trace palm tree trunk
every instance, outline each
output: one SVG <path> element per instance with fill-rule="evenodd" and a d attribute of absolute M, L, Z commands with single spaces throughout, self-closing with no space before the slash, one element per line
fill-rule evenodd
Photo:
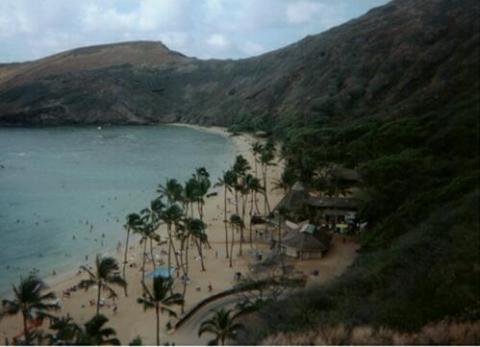
<path fill-rule="evenodd" d="M 249 216 L 250 214 L 249 227 L 249 237 L 250 247 L 253 248 L 252 228 L 253 207 L 254 201 L 254 197 L 255 191 L 252 191 L 251 196 L 250 209 Z"/>
<path fill-rule="evenodd" d="M 99 313 L 100 305 L 101 293 L 101 289 L 102 285 L 101 282 L 98 282 L 97 285 L 98 286 L 97 301 L 96 314 L 98 317 Z"/>
<path fill-rule="evenodd" d="M 224 196 L 224 216 L 225 234 L 225 240 L 226 256 L 227 260 L 229 258 L 228 245 L 228 230 L 227 211 L 227 189 L 225 185 Z"/>
<path fill-rule="evenodd" d="M 243 242 L 243 238 L 244 230 L 243 226 L 240 226 L 240 237 L 239 256 L 242 256 L 243 254 L 242 250 Z"/>
<path fill-rule="evenodd" d="M 202 246 L 198 239 L 195 239 L 195 244 L 196 242 L 198 252 L 201 260 L 201 265 L 202 271 L 206 271 L 203 258 Z"/>
<path fill-rule="evenodd" d="M 183 299 L 181 305 L 181 313 L 183 314 L 185 311 L 184 306 L 185 308 L 185 299 L 187 287 L 187 281 L 186 279 L 187 275 L 185 274 L 184 273 L 185 277 L 183 284 L 182 299 Z"/>
<path fill-rule="evenodd" d="M 185 271 L 185 262 L 184 257 L 185 243 L 185 239 L 182 239 L 180 243 L 180 268 L 181 268 L 184 273 Z"/>
<path fill-rule="evenodd" d="M 255 199 L 254 197 L 255 207 L 256 213 L 260 213 L 260 209 L 258 205 L 257 193 L 255 190 Z"/>
<path fill-rule="evenodd" d="M 156 269 L 156 264 L 153 251 L 153 241 L 150 237 L 150 253 L 152 261 L 153 269 L 154 272 Z"/>
<path fill-rule="evenodd" d="M 28 345 L 30 344 L 29 333 L 28 334 L 27 320 L 27 316 L 25 312 L 23 310 L 22 312 L 23 320 L 24 334 L 25 340 L 25 344 Z"/>
<path fill-rule="evenodd" d="M 189 246 L 189 241 L 188 237 L 187 237 L 185 253 L 186 265 L 186 273 L 188 276 L 189 268 L 189 260 L 188 256 Z"/>
<path fill-rule="evenodd" d="M 158 304 L 155 304 L 156 320 L 156 342 L 157 346 L 160 346 L 160 323 L 159 308 Z"/>
<path fill-rule="evenodd" d="M 264 215 L 267 216 L 267 178 L 265 164 L 263 164 L 262 169 L 263 176 L 264 194 Z"/>
<path fill-rule="evenodd" d="M 238 192 L 239 191 L 235 190 L 235 210 L 237 215 L 239 215 L 238 197 Z"/>
<path fill-rule="evenodd" d="M 199 202 L 201 201 L 197 202 L 197 208 L 200 220 L 203 221 L 203 218 L 201 210 L 201 202 Z"/>
<path fill-rule="evenodd" d="M 167 259 L 168 270 L 170 273 L 171 265 L 171 256 L 172 242 L 170 237 L 169 235 L 168 251 L 168 261 Z"/>
<path fill-rule="evenodd" d="M 174 254 L 175 264 L 177 269 L 179 269 L 180 263 L 179 259 L 178 258 L 177 252 L 175 246 L 175 244 L 172 238 L 171 246 L 172 244 L 172 249 Z"/>
<path fill-rule="evenodd" d="M 143 253 L 142 270 L 142 283 L 144 283 L 145 273 L 146 254 L 147 239 L 145 237 L 143 240 L 144 244 Z"/>
<path fill-rule="evenodd" d="M 233 258 L 233 252 L 234 242 L 234 238 L 235 232 L 233 224 L 231 227 L 231 245 L 230 252 L 229 267 L 232 268 L 233 266 L 232 260 Z"/>
<path fill-rule="evenodd" d="M 128 251 L 129 238 L 130 232 L 130 228 L 127 229 L 127 234 L 125 248 L 124 256 L 123 271 L 123 279 L 126 279 L 126 270 Z M 127 289 L 127 284 L 124 288 L 125 297 L 126 296 L 128 296 Z"/>

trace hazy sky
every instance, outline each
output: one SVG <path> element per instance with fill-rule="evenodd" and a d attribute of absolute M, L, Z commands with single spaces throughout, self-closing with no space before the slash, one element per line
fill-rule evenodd
<path fill-rule="evenodd" d="M 135 40 L 160 40 L 170 48 L 191 56 L 203 58 L 240 58 L 255 55 L 278 48 L 298 40 L 309 34 L 315 34 L 359 16 L 371 8 L 387 3 L 389 0 L 142 0 L 0 0 L 0 62 L 22 61 L 34 59 L 76 47 L 105 43 Z"/>

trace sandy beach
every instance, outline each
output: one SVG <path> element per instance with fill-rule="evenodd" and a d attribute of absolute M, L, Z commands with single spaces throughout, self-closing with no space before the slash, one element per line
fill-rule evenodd
<path fill-rule="evenodd" d="M 244 243 L 244 256 L 239 258 L 237 244 L 234 250 L 233 268 L 229 268 L 225 253 L 225 248 L 223 216 L 223 188 L 212 188 L 218 195 L 207 198 L 204 214 L 208 226 L 207 233 L 212 249 L 204 249 L 206 270 L 202 273 L 199 259 L 195 251 L 189 253 L 191 266 L 190 275 L 191 282 L 187 288 L 185 310 L 187 311 L 201 300 L 211 295 L 230 288 L 234 283 L 235 272 L 248 273 L 248 265 L 253 259 L 248 242 Z M 137 303 L 137 298 L 141 296 L 142 290 L 140 283 L 141 275 L 141 258 L 142 248 L 137 240 L 131 239 L 128 258 L 130 263 L 136 263 L 138 268 L 127 268 L 128 297 L 124 296 L 122 289 L 118 288 L 117 292 L 119 296 L 115 303 L 118 308 L 114 313 L 112 301 L 105 296 L 107 305 L 100 311 L 110 319 L 108 325 L 116 330 L 118 338 L 124 345 L 139 335 L 145 344 L 155 344 L 155 311 L 144 311 L 142 305 Z M 84 323 L 95 314 L 95 306 L 89 303 L 96 298 L 96 289 L 92 288 L 88 291 L 79 290 L 71 294 L 69 298 L 61 296 L 64 290 L 78 284 L 86 275 L 69 272 L 45 280 L 61 300 L 62 309 L 54 314 L 72 316 L 77 323 Z M 320 270 L 320 276 L 309 276 L 309 284 L 324 283 L 341 274 L 353 261 L 357 247 L 353 242 L 343 242 L 336 236 L 331 249 L 325 258 L 317 260 L 309 260 L 296 264 L 296 269 L 309 275 L 313 270 Z M 161 316 L 161 343 L 190 344 L 205 344 L 210 336 L 197 337 L 197 331 L 182 329 L 170 334 L 166 330 L 165 325 L 170 319 L 173 324 L 176 320 L 165 314 Z M 0 341 L 22 334 L 22 323 L 20 315 L 12 317 L 6 317 L 0 321 Z M 252 135 L 231 136 L 237 154 L 242 154 L 253 165 L 253 156 L 249 149 L 255 139 Z M 273 187 L 273 182 L 281 176 L 282 164 L 269 168 L 270 184 L 269 188 Z M 268 190 L 270 206 L 275 206 L 283 196 L 283 190 Z M 224 136 L 230 136 L 225 129 L 217 127 L 203 127 L 175 124 L 179 126 L 187 126 L 220 134 Z M 166 245 L 156 247 L 155 256 L 166 264 Z M 108 253 L 121 263 L 123 258 L 123 249 L 118 254 L 115 250 Z M 165 241 L 166 227 L 161 226 L 158 232 Z M 177 280 L 176 291 L 181 292 L 182 286 Z M 147 262 L 146 271 L 152 271 L 152 264 Z M 45 322 L 41 329 L 46 329 L 49 322 Z M 176 310 L 180 317 L 180 306 Z M 255 243 L 254 247 L 262 247 Z M 208 291 L 211 284 L 212 290 Z"/>

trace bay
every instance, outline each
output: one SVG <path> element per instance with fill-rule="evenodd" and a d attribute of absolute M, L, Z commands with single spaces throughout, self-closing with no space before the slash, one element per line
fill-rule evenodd
<path fill-rule="evenodd" d="M 125 233 L 123 226 L 127 213 L 138 212 L 157 196 L 155 187 L 169 178 L 176 178 L 182 183 L 189 178 L 197 167 L 206 167 L 210 173 L 212 182 L 232 163 L 234 150 L 231 141 L 227 138 L 217 134 L 184 127 L 168 126 L 124 126 L 120 127 L 106 127 L 100 130 L 95 127 L 69 127 L 30 129 L 0 128 L 0 292 L 5 291 L 11 283 L 17 283 L 21 276 L 26 277 L 31 270 L 38 271 L 40 276 L 76 269 L 80 263 L 85 262 L 85 257 L 110 250 L 123 241 Z"/>

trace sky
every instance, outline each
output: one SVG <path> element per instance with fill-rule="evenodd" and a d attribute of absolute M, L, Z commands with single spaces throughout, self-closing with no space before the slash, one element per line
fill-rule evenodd
<path fill-rule="evenodd" d="M 366 13 L 369 9 L 385 4 L 389 0 L 0 0 L 0 62 L 8 62 L 32 60 L 73 48 L 106 43 L 140 40 L 161 41 L 171 49 L 200 58 L 244 58 L 276 49 L 299 40 L 307 35 L 319 33 Z"/>

